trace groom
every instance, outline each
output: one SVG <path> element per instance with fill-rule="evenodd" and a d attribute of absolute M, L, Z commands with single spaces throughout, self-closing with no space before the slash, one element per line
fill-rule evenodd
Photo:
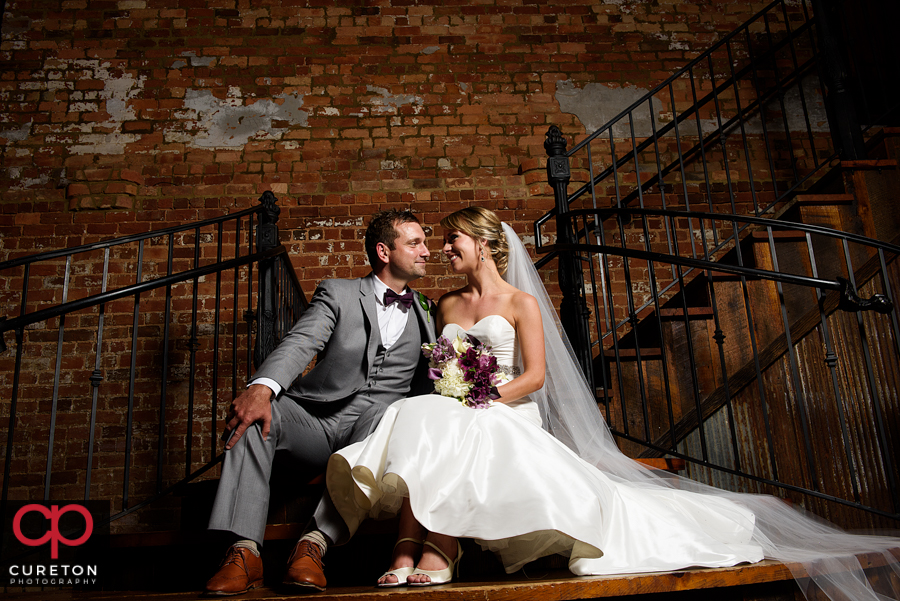
<path fill-rule="evenodd" d="M 376 426 L 387 406 L 400 398 L 429 391 L 430 383 L 420 345 L 435 339 L 430 300 L 408 288 L 408 284 L 424 274 L 429 253 L 421 225 L 410 211 L 389 210 L 373 215 L 365 233 L 365 247 L 373 273 L 361 279 L 322 281 L 298 322 L 255 373 L 247 389 L 232 402 L 226 425 L 226 454 L 208 528 L 232 532 L 236 539 L 215 575 L 206 583 L 207 594 L 234 595 L 262 585 L 262 562 L 258 550 L 263 541 L 269 498 L 269 478 L 275 452 L 285 452 L 302 466 L 321 472 L 332 452 L 366 437 Z M 343 543 L 349 535 L 326 490 L 307 529 L 293 550 L 284 583 L 323 591 L 326 585 L 322 559 L 329 544 Z M 301 375 L 315 355 L 317 364 L 305 375 Z"/>

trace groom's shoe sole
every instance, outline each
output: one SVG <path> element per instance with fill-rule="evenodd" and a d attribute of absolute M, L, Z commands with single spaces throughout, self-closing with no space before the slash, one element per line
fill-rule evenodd
<path fill-rule="evenodd" d="M 282 584 L 287 587 L 291 587 L 293 589 L 301 589 L 305 591 L 314 592 L 312 591 L 320 592 L 324 592 L 327 588 L 323 586 L 321 587 L 311 583 L 291 581 L 284 580 Z"/>

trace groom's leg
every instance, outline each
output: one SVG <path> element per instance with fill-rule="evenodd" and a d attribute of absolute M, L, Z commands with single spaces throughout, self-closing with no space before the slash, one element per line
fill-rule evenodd
<path fill-rule="evenodd" d="M 341 431 L 336 441 L 337 446 L 336 450 L 365 439 L 376 428 L 388 405 L 384 403 L 361 397 L 351 402 L 341 416 Z M 317 530 L 323 533 L 327 538 L 328 544 L 344 545 L 350 538 L 350 533 L 345 522 L 335 507 L 326 487 L 306 530 Z"/>
<path fill-rule="evenodd" d="M 328 419 L 313 415 L 302 406 L 287 398 L 279 398 L 272 403 L 272 422 L 267 440 L 263 441 L 260 424 L 255 424 L 248 428 L 232 449 L 226 451 L 222 472 L 209 524 L 209 529 L 230 531 L 242 539 L 247 539 L 262 543 L 264 534 L 270 495 L 269 484 L 274 456 L 277 451 L 287 451 L 295 462 L 311 471 L 323 470 L 332 449 L 326 430 Z"/>

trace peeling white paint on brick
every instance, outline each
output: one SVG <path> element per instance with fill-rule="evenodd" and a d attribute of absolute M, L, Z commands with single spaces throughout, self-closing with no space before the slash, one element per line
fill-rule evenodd
<path fill-rule="evenodd" d="M 373 105 L 372 113 L 376 114 L 395 113 L 400 106 L 408 105 L 412 105 L 417 109 L 421 109 L 424 102 L 423 97 L 412 94 L 390 94 L 387 89 L 369 85 L 367 85 L 367 91 L 378 94 L 381 97 L 372 97 L 369 104 Z"/>
<path fill-rule="evenodd" d="M 585 127 L 586 132 L 594 132 L 645 94 L 647 90 L 633 86 L 615 87 L 606 84 L 590 83 L 579 90 L 571 80 L 557 81 L 556 98 L 563 112 L 574 114 Z M 647 103 L 634 111 L 634 127 L 636 137 L 646 137 L 652 135 L 650 116 Z M 627 119 L 614 126 L 614 136 L 619 137 L 631 136 Z M 658 123 L 659 117 L 658 113 L 662 106 L 658 100 L 653 100 L 657 112 L 655 116 Z"/>
<path fill-rule="evenodd" d="M 123 122 L 136 119 L 135 113 L 128 105 L 128 101 L 142 93 L 145 77 L 136 77 L 131 73 L 111 73 L 110 63 L 85 59 L 74 60 L 52 59 L 45 64 L 53 68 L 45 68 L 46 73 L 62 71 L 77 72 L 80 79 L 89 79 L 104 82 L 103 90 L 84 94 L 72 92 L 67 112 L 99 113 L 105 110 L 109 117 L 103 121 L 92 121 L 67 124 L 61 128 L 60 139 L 66 141 L 72 154 L 91 154 L 108 155 L 124 154 L 126 145 L 138 139 L 137 134 L 122 134 L 121 129 Z M 69 81 L 23 82 L 23 88 L 45 90 L 51 93 L 55 90 L 66 89 L 72 90 L 73 82 Z"/>
<path fill-rule="evenodd" d="M 332 116 L 336 116 L 340 114 L 340 110 L 335 107 L 322 107 L 322 113 L 323 115 Z"/>
<path fill-rule="evenodd" d="M 36 178 L 22 178 L 22 169 L 18 167 L 11 167 L 9 170 L 9 177 L 12 182 L 9 188 L 11 190 L 24 190 L 33 187 L 41 187 L 45 186 L 50 182 L 50 178 L 48 174 L 43 174 Z"/>
<path fill-rule="evenodd" d="M 398 161 L 386 160 L 382 160 L 379 167 L 383 170 L 387 170 L 402 169 L 404 164 Z"/>
<path fill-rule="evenodd" d="M 189 59 L 191 67 L 197 67 L 199 66 L 208 67 L 213 65 L 215 61 L 215 57 L 200 57 L 196 55 L 196 52 L 192 51 L 182 51 L 179 56 Z M 173 62 L 172 68 L 178 68 L 188 65 L 183 61 L 180 60 L 175 62 L 181 64 L 177 65 Z"/>
<path fill-rule="evenodd" d="M 221 148 L 242 147 L 252 139 L 280 139 L 290 128 L 274 126 L 274 121 L 283 121 L 295 126 L 306 127 L 308 123 L 308 111 L 302 109 L 304 95 L 296 93 L 279 95 L 274 98 L 283 100 L 281 104 L 269 99 L 263 99 L 247 105 L 240 97 L 240 90 L 234 87 L 229 89 L 229 97 L 221 101 L 208 90 L 186 89 L 184 103 L 187 110 L 179 112 L 177 116 L 185 121 L 182 125 L 184 132 L 172 130 L 166 134 L 166 141 L 183 142 L 195 147 L 208 148 Z"/>
<path fill-rule="evenodd" d="M 16 142 L 26 140 L 30 134 L 32 122 L 30 121 L 16 127 L 0 130 L 0 137 L 5 138 L 8 144 L 10 142 Z"/>
<path fill-rule="evenodd" d="M 431 46 L 427 47 L 422 50 L 422 54 L 429 55 L 439 51 L 442 48 L 439 46 Z"/>
<path fill-rule="evenodd" d="M 633 86 L 615 87 L 610 84 L 590 83 L 579 89 L 572 81 L 557 81 L 557 91 L 555 96 L 561 111 L 575 115 L 584 126 L 587 133 L 592 133 L 605 125 L 614 117 L 644 96 L 647 90 Z M 822 97 L 814 79 L 810 77 L 803 80 L 803 97 L 810 120 L 810 127 L 813 132 L 829 131 Z M 799 87 L 795 86 L 785 94 L 785 107 L 790 131 L 805 131 L 806 125 Z M 646 101 L 633 110 L 634 134 L 636 138 L 646 138 L 653 135 L 653 125 L 649 111 L 650 103 Z M 652 101 L 653 109 L 653 119 L 658 130 L 661 124 L 671 122 L 674 115 L 655 97 Z M 613 127 L 614 137 L 629 138 L 631 133 L 627 116 Z M 745 124 L 744 131 L 749 134 L 760 134 L 764 131 L 758 118 L 753 118 Z M 710 134 L 718 128 L 717 119 L 705 119 L 700 121 L 703 134 Z M 772 110 L 781 111 L 776 99 L 770 106 Z M 740 130 L 736 128 L 726 134 L 740 135 Z M 696 129 L 696 122 L 691 119 L 691 126 Z"/>
<path fill-rule="evenodd" d="M 668 50 L 678 50 L 689 51 L 691 48 L 689 44 L 683 41 L 679 41 L 676 39 L 678 34 L 674 32 L 667 33 L 657 32 L 652 34 L 655 38 L 668 43 Z"/>

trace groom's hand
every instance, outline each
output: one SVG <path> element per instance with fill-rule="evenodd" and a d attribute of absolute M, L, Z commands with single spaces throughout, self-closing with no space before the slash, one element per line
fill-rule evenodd
<path fill-rule="evenodd" d="M 271 422 L 271 399 L 274 393 L 269 387 L 261 384 L 252 384 L 245 391 L 232 401 L 227 418 L 225 436 L 230 436 L 225 446 L 226 451 L 231 449 L 243 435 L 249 426 L 257 422 L 261 422 L 261 433 L 264 441 L 268 438 Z"/>

